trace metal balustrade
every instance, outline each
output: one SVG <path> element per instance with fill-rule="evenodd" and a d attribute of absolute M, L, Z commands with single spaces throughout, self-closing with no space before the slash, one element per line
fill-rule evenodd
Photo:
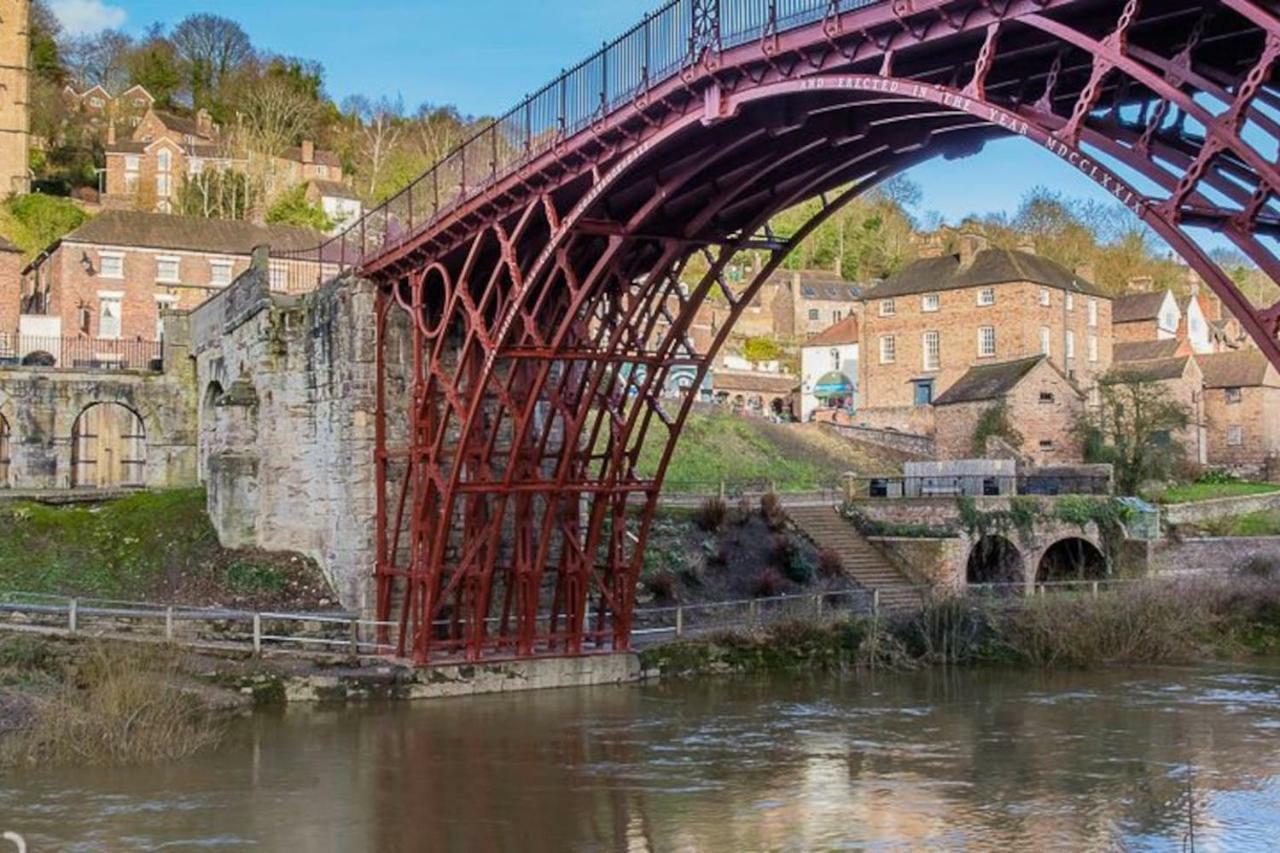
<path fill-rule="evenodd" d="M 409 185 L 368 212 L 340 234 L 312 250 L 274 253 L 273 257 L 310 263 L 289 269 L 289 275 L 314 276 L 314 281 L 292 282 L 276 289 L 298 292 L 358 267 L 365 257 L 400 246 L 458 206 L 533 159 L 545 153 L 695 64 L 705 51 L 729 49 L 851 11 L 880 4 L 888 0 L 673 0 L 530 96 L 465 141 Z"/>
<path fill-rule="evenodd" d="M 163 342 L 135 339 L 111 339 L 80 337 L 52 337 L 7 333 L 0 333 L 0 367 L 43 367 L 82 370 L 94 370 L 120 371 L 127 370 L 160 372 L 163 368 Z"/>

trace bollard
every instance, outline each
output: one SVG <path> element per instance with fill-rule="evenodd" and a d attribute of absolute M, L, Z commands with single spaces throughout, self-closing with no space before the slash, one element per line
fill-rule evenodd
<path fill-rule="evenodd" d="M 675 619 L 675 636 L 680 638 L 683 634 L 683 608 L 677 605 Z"/>
<path fill-rule="evenodd" d="M 349 633 L 350 653 L 353 658 L 359 656 L 359 623 L 357 618 L 352 618 L 349 624 Z"/>
<path fill-rule="evenodd" d="M 874 589 L 872 596 L 872 607 L 873 615 L 878 619 L 880 612 L 880 589 Z"/>
<path fill-rule="evenodd" d="M 173 641 L 174 637 L 174 610 L 172 606 L 166 607 L 165 618 L 165 637 L 166 641 Z"/>
<path fill-rule="evenodd" d="M 78 599 L 73 598 L 69 600 L 68 613 L 68 628 L 70 633 L 76 633 L 78 626 Z"/>
<path fill-rule="evenodd" d="M 822 594 L 817 594 L 815 597 L 815 606 L 816 616 L 820 619 L 823 614 L 824 603 Z"/>
<path fill-rule="evenodd" d="M 253 616 L 253 650 L 255 655 L 260 655 L 262 650 L 262 623 L 260 614 L 256 613 Z"/>
<path fill-rule="evenodd" d="M 1093 598 L 1099 598 L 1099 582 L 1095 580 L 1091 584 L 1091 593 Z"/>

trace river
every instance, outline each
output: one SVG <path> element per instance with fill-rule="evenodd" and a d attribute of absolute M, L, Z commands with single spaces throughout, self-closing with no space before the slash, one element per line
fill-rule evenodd
<path fill-rule="evenodd" d="M 237 720 L 222 748 L 186 762 L 157 768 L 25 770 L 0 780 L 0 831 L 22 832 L 31 850 L 256 849 L 291 851 L 717 851 L 870 849 L 1073 850 L 1091 849 L 1180 850 L 1209 850 L 1272 850 L 1280 833 L 1280 666 L 1133 669 L 1049 673 L 991 670 L 720 680 L 502 695 L 410 704 L 289 709 Z"/>

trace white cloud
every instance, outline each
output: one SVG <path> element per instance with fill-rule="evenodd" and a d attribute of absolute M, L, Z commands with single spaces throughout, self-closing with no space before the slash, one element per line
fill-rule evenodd
<path fill-rule="evenodd" d="M 101 0 L 52 0 L 51 7 L 66 32 L 71 36 L 91 35 L 106 29 L 118 28 L 123 24 L 127 16 L 125 9 L 115 6 L 109 5 Z"/>

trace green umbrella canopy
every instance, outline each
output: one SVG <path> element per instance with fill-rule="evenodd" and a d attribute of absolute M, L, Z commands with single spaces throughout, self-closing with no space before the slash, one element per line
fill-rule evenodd
<path fill-rule="evenodd" d="M 825 373 L 814 386 L 813 393 L 819 396 L 828 396 L 847 395 L 854 393 L 854 385 L 851 379 L 843 373 L 836 371 Z"/>

